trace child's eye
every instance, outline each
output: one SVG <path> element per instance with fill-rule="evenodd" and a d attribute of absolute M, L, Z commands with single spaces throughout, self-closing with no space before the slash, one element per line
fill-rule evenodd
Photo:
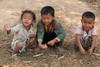
<path fill-rule="evenodd" d="M 31 20 L 31 18 L 27 18 L 30 20 Z"/>
<path fill-rule="evenodd" d="M 87 24 L 87 22 L 82 22 L 85 24 Z"/>
<path fill-rule="evenodd" d="M 47 18 L 49 20 L 52 18 Z"/>
<path fill-rule="evenodd" d="M 22 18 L 25 19 L 27 18 Z"/>
<path fill-rule="evenodd" d="M 83 22 L 86 24 L 91 24 L 93 23 L 87 22 Z"/>
<path fill-rule="evenodd" d="M 91 24 L 93 23 L 88 23 Z"/>

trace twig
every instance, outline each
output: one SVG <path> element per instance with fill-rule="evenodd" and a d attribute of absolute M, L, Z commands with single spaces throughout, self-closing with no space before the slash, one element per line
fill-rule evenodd
<path fill-rule="evenodd" d="M 13 51 L 9 49 L 7 50 L 12 53 L 13 53 Z"/>
<path fill-rule="evenodd" d="M 56 57 L 57 59 L 58 55 L 51 55 L 49 56 Z"/>
<path fill-rule="evenodd" d="M 60 57 L 57 59 L 59 60 L 65 57 L 64 55 Z"/>
<path fill-rule="evenodd" d="M 24 63 L 33 63 L 35 61 L 24 61 Z"/>
<path fill-rule="evenodd" d="M 17 54 L 13 54 L 9 59 L 19 60 L 18 59 Z"/>
<path fill-rule="evenodd" d="M 93 53 L 93 55 L 98 56 L 100 56 L 100 54 L 96 53 Z"/>
<path fill-rule="evenodd" d="M 37 54 L 32 57 L 37 57 L 43 55 L 45 53 L 39 53 L 41 54 Z"/>

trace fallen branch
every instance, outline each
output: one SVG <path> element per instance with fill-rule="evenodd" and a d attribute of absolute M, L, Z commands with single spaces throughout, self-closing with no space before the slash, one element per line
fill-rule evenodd
<path fill-rule="evenodd" d="M 59 60 L 65 57 L 64 55 L 60 57 L 57 59 Z"/>
<path fill-rule="evenodd" d="M 18 59 L 17 54 L 13 54 L 9 59 L 19 60 Z"/>
<path fill-rule="evenodd" d="M 93 53 L 93 55 L 98 56 L 100 56 L 100 54 L 96 53 Z"/>
<path fill-rule="evenodd" d="M 58 55 L 51 55 L 49 56 L 56 57 L 57 59 Z"/>
<path fill-rule="evenodd" d="M 35 61 L 24 61 L 24 63 L 33 63 Z"/>
<path fill-rule="evenodd" d="M 37 54 L 32 57 L 38 57 L 44 54 L 45 53 L 39 53 L 41 54 Z"/>
<path fill-rule="evenodd" d="M 7 50 L 12 53 L 13 53 L 13 51 L 9 49 Z"/>

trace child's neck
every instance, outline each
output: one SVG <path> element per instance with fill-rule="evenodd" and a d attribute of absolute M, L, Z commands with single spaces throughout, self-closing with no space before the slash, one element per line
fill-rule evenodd
<path fill-rule="evenodd" d="M 30 26 L 24 28 L 28 31 L 29 31 L 30 27 Z"/>
<path fill-rule="evenodd" d="M 89 32 L 89 30 L 86 30 L 87 35 Z"/>

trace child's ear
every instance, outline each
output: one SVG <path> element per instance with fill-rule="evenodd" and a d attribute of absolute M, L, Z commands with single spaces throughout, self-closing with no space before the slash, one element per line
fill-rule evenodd
<path fill-rule="evenodd" d="M 82 18 L 81 20 L 81 24 L 83 22 Z"/>
<path fill-rule="evenodd" d="M 96 22 L 92 23 L 95 24 L 95 23 Z"/>
<path fill-rule="evenodd" d="M 33 23 L 36 23 L 36 20 L 33 20 Z"/>

